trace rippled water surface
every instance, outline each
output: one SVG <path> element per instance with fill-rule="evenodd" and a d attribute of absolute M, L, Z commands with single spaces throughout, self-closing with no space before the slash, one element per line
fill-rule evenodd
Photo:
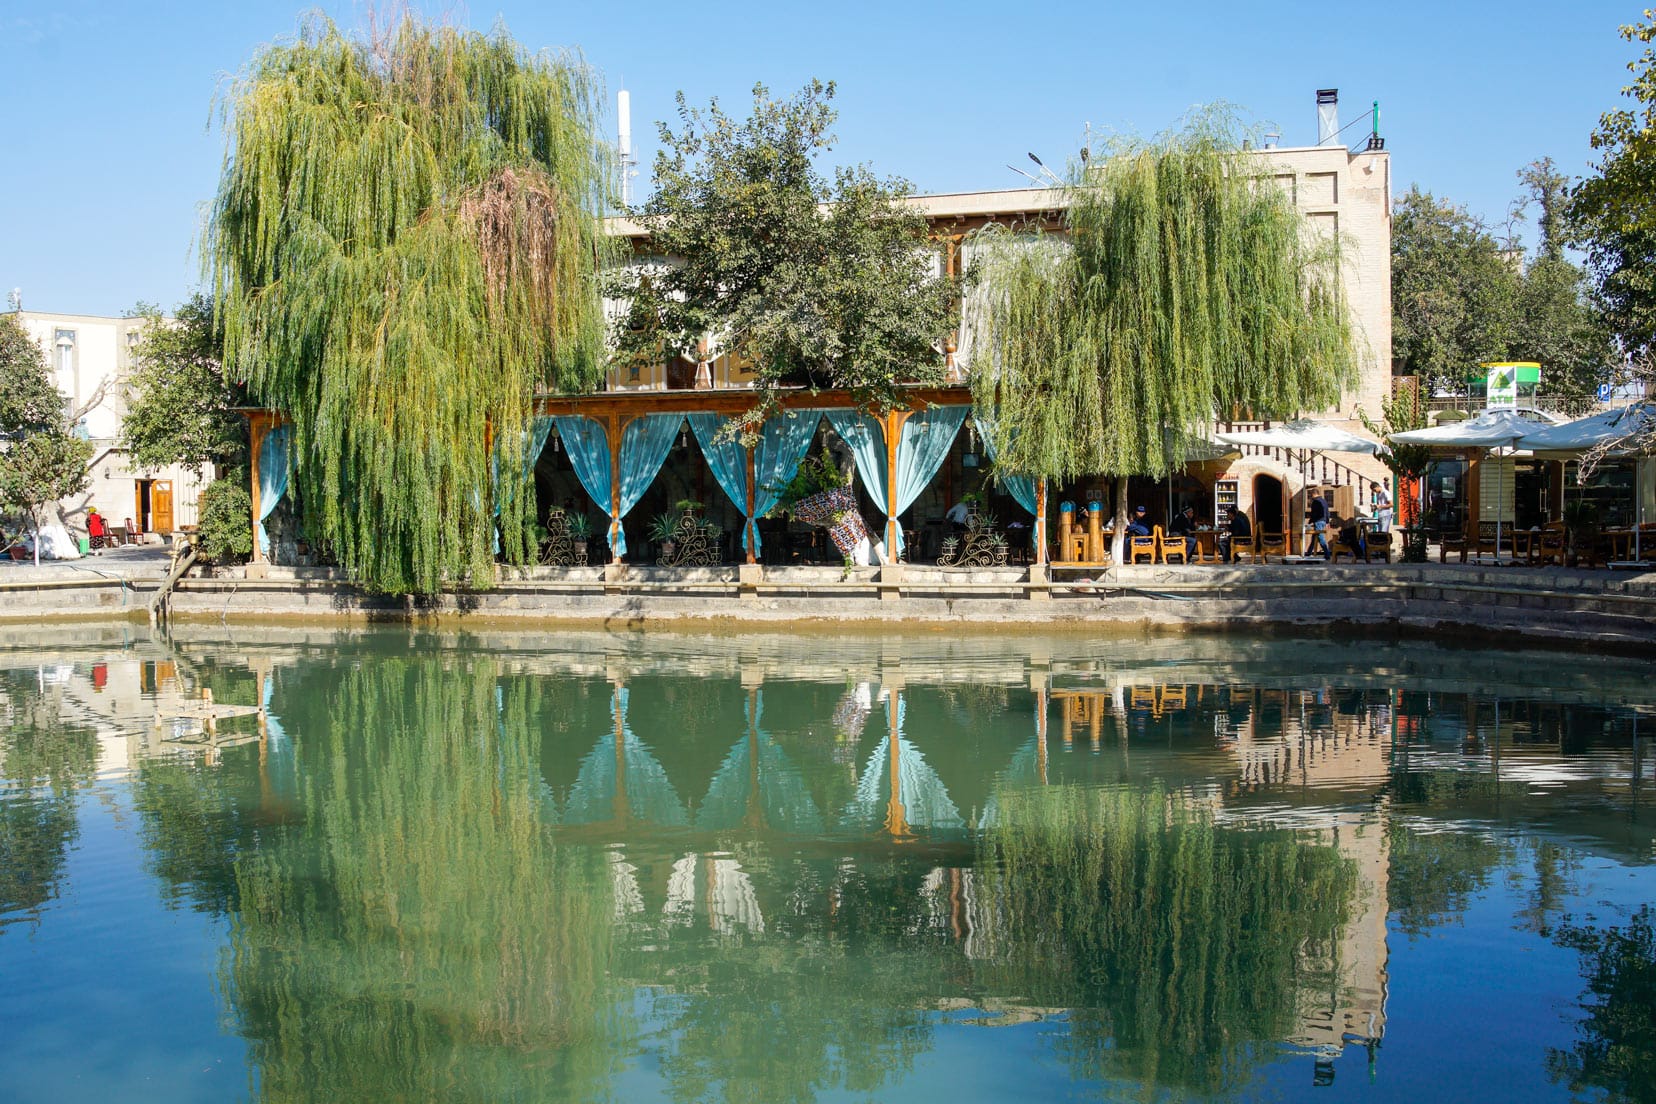
<path fill-rule="evenodd" d="M 1321 640 L 921 635 L 426 634 L 186 627 L 167 639 L 124 626 L 0 634 L 0 1099 L 11 1101 L 809 1101 L 1173 1099 L 1656 1100 L 1656 883 L 1649 742 L 1656 733 L 1656 664 L 1579 656 Z M 230 715 L 202 721 L 202 691 Z"/>

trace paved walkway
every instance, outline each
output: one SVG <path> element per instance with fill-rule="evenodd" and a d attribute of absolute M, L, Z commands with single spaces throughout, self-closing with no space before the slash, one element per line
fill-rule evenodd
<path fill-rule="evenodd" d="M 31 560 L 17 561 L 0 557 L 0 585 L 39 582 L 56 582 L 81 578 L 91 575 L 131 580 L 164 577 L 169 567 L 170 544 L 152 544 L 148 545 L 126 545 L 104 550 L 73 560 L 42 560 L 37 568 Z"/>

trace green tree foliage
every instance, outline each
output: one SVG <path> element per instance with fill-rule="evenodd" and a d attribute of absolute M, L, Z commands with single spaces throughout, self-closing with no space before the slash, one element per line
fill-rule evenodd
<path fill-rule="evenodd" d="M 12 315 L 0 317 L 0 377 L 6 385 L 0 388 L 0 511 L 16 514 L 34 537 L 35 559 L 40 560 L 38 535 L 44 509 L 61 499 L 84 490 L 88 482 L 87 466 L 92 456 L 92 443 L 73 434 L 65 401 L 48 374 L 43 352 Z"/>
<path fill-rule="evenodd" d="M 1225 1096 L 1247 1082 L 1255 1045 L 1275 1043 L 1293 1034 L 1308 995 L 1329 992 L 1333 979 L 1327 967 L 1358 887 L 1356 865 L 1329 846 L 1290 832 L 1216 828 L 1210 816 L 1161 791 L 1052 789 L 999 794 L 1004 823 L 989 834 L 977 874 L 1004 921 L 985 937 L 980 982 L 989 992 L 1016 991 L 1034 1005 L 1072 1008 L 1069 1058 L 1083 1077 L 1143 1081 L 1147 1100 L 1152 1086 Z"/>
<path fill-rule="evenodd" d="M 434 592 L 446 583 L 491 581 L 495 498 L 490 491 L 492 459 L 503 473 L 521 473 L 526 426 L 536 389 L 586 390 L 602 378 L 604 326 L 596 274 L 607 247 L 597 217 L 606 199 L 608 159 L 595 131 L 596 87 L 584 63 L 575 57 L 526 52 L 501 31 L 486 35 L 404 21 L 380 40 L 357 40 L 317 17 L 293 41 L 263 48 L 226 96 L 228 147 L 205 245 L 225 334 L 225 358 L 259 401 L 281 409 L 294 423 L 295 486 L 311 536 L 335 548 L 341 564 L 370 587 L 395 592 Z M 505 555 L 520 562 L 528 553 L 531 494 L 502 494 L 500 524 Z"/>
<path fill-rule="evenodd" d="M 1647 904 L 1639 908 L 1625 927 L 1603 927 L 1566 923 L 1558 933 L 1558 942 L 1579 951 L 1587 984 L 1582 1003 L 1586 1015 L 1579 1028 L 1579 1040 L 1571 1050 L 1550 1049 L 1546 1063 L 1553 1079 L 1567 1083 L 1574 1094 L 1596 1090 L 1608 1093 L 1610 1098 L 1642 1104 L 1656 1101 L 1656 912 Z"/>
<path fill-rule="evenodd" d="M 201 497 L 197 539 L 204 555 L 217 563 L 238 562 L 250 555 L 252 548 L 251 500 L 248 490 L 248 474 L 245 469 L 238 469 L 227 477 L 216 480 L 205 489 Z"/>
<path fill-rule="evenodd" d="M 994 416 L 998 464 L 1013 473 L 1065 480 L 1087 474 L 1162 476 L 1184 464 L 1187 440 L 1211 425 L 1215 412 L 1244 407 L 1258 417 L 1278 417 L 1332 406 L 1357 371 L 1349 315 L 1339 282 L 1339 241 L 1310 233 L 1287 191 L 1272 185 L 1227 122 L 1206 117 L 1163 139 L 1120 142 L 1101 165 L 1083 163 L 1066 192 L 1065 239 L 1031 239 L 1000 226 L 974 237 L 980 267 L 970 320 L 974 401 Z M 1125 479 L 1117 479 L 1117 540 L 1125 527 Z"/>
<path fill-rule="evenodd" d="M 146 470 L 178 464 L 200 471 L 206 464 L 228 467 L 245 458 L 247 426 L 233 408 L 248 405 L 244 387 L 227 377 L 223 361 L 223 328 L 215 320 L 212 300 L 198 293 L 180 305 L 172 321 L 166 319 L 152 306 L 141 305 L 133 314 L 148 320 L 137 348 L 121 430 L 136 466 Z"/>
<path fill-rule="evenodd" d="M 42 685 L 36 670 L 0 670 L 0 715 L 9 719 L 0 732 L 0 806 L 0 917 L 28 916 L 53 897 L 68 853 L 78 836 L 76 790 L 90 782 L 96 765 L 97 739 L 92 727 L 67 723 L 57 688 Z M 7 921 L 0 919 L 0 933 Z"/>
<path fill-rule="evenodd" d="M 1393 395 L 1382 400 L 1381 419 L 1377 421 L 1359 407 L 1356 413 L 1367 429 L 1378 438 L 1386 439 L 1392 434 L 1426 427 L 1428 420 L 1427 402 L 1419 377 L 1394 378 Z M 1423 477 L 1434 457 L 1433 450 L 1427 446 L 1390 444 L 1381 456 L 1382 461 L 1401 481 Z M 1397 503 L 1398 517 L 1403 526 L 1408 527 L 1418 522 L 1418 502 L 1413 496 L 1403 496 L 1400 483 Z"/>
<path fill-rule="evenodd" d="M 1656 46 L 1656 12 L 1646 11 L 1644 21 L 1620 27 L 1621 38 L 1644 47 L 1638 57 L 1627 64 L 1634 80 L 1621 91 L 1632 104 L 1604 113 L 1591 137 L 1591 146 L 1602 155 L 1594 173 L 1577 184 L 1570 192 L 1569 207 L 1572 240 L 1586 250 L 1589 266 L 1618 337 L 1629 354 L 1647 354 L 1656 343 Z"/>
<path fill-rule="evenodd" d="M 1507 358 L 1516 322 L 1519 278 L 1518 264 L 1484 223 L 1465 209 L 1413 187 L 1394 204 L 1392 237 L 1393 371 L 1418 376 L 1434 391 L 1464 393 L 1466 377 L 1480 362 Z"/>
<path fill-rule="evenodd" d="M 1515 359 L 1538 361 L 1543 366 L 1539 398 L 1550 407 L 1572 414 L 1584 413 L 1592 406 L 1598 386 L 1614 377 L 1621 361 L 1609 320 L 1595 297 L 1587 272 L 1566 257 L 1568 222 L 1568 181 L 1549 158 L 1541 158 L 1517 174 L 1526 192 L 1515 206 L 1514 215 L 1522 218 L 1532 204 L 1537 208 L 1538 246 L 1534 259 L 1524 268 L 1519 286 L 1511 352 Z"/>
<path fill-rule="evenodd" d="M 729 351 L 755 367 L 763 404 L 779 385 L 848 388 L 860 403 L 883 407 L 899 403 L 898 383 L 941 381 L 945 367 L 940 344 L 949 331 L 955 283 L 937 275 L 925 218 L 905 202 L 913 188 L 903 179 L 879 179 L 865 166 L 835 169 L 831 181 L 814 162 L 832 146 L 834 84 L 814 81 L 789 100 L 775 100 L 762 84 L 754 88 L 752 113 L 745 122 L 730 118 L 715 100 L 704 110 L 690 108 L 679 94 L 679 130 L 661 124 L 652 196 L 637 213 L 653 253 L 674 258 L 671 264 L 636 264 L 617 275 L 614 291 L 632 304 L 614 328 L 618 356 L 635 363 L 658 364 L 681 354 L 699 359 L 702 341 L 711 340 L 712 355 Z"/>

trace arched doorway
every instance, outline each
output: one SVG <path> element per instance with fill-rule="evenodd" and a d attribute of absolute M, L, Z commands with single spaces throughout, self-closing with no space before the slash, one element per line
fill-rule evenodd
<path fill-rule="evenodd" d="M 1253 481 L 1253 499 L 1255 530 L 1257 534 L 1285 532 L 1284 521 L 1283 486 L 1280 480 L 1268 474 L 1256 474 Z"/>

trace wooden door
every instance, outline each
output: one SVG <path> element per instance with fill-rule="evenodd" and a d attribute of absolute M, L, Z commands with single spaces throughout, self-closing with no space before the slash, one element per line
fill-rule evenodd
<path fill-rule="evenodd" d="M 151 487 L 151 507 L 154 531 L 163 534 L 169 534 L 174 530 L 173 509 L 173 492 L 170 480 L 155 480 Z"/>

